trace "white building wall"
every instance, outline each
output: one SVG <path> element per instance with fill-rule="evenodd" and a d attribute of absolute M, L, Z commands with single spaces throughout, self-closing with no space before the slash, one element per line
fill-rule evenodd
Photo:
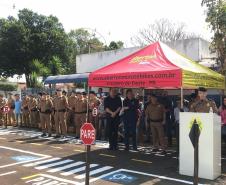
<path fill-rule="evenodd" d="M 131 48 L 128 48 L 116 50 L 101 52 L 88 54 L 78 55 L 76 58 L 76 65 L 77 73 L 82 73 L 91 72 L 96 70 L 100 68 L 110 64 L 133 53 L 139 50 L 141 48 L 139 47 L 135 47 Z"/>

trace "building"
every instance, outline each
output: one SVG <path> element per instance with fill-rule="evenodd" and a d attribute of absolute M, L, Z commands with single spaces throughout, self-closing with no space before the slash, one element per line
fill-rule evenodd
<path fill-rule="evenodd" d="M 117 50 L 107 51 L 88 54 L 78 55 L 76 58 L 76 65 L 77 73 L 82 73 L 91 72 L 110 64 L 135 52 L 139 50 L 142 47 L 133 47 L 131 48 L 125 48 Z M 195 39 L 190 39 L 180 40 L 168 43 L 166 43 L 168 46 L 176 50 L 180 53 L 190 58 L 195 61 L 200 63 L 208 67 L 212 67 L 216 64 L 215 63 L 216 54 L 211 52 L 209 48 L 211 44 L 207 41 L 201 38 L 193 38 Z"/>

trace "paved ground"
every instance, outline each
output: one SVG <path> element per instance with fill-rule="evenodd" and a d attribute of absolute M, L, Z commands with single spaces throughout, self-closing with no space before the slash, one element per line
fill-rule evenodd
<path fill-rule="evenodd" d="M 79 143 L 81 142 L 69 137 L 65 139 L 43 138 L 40 137 L 41 133 L 35 130 L 29 130 L 12 128 L 4 129 L 0 129 L 0 185 L 21 185 L 25 184 L 38 185 L 47 185 L 84 184 L 85 178 L 85 157 L 84 146 Z M 192 184 L 192 178 L 190 177 L 179 175 L 178 170 L 178 163 L 175 150 L 173 148 L 168 150 L 166 155 L 162 155 L 158 153 L 153 153 L 149 147 L 139 147 L 139 152 L 127 152 L 123 150 L 123 146 L 121 146 L 119 151 L 107 151 L 108 144 L 104 142 L 97 142 L 92 148 L 91 155 L 90 184 L 110 184 L 129 184 L 133 185 L 142 184 L 171 185 Z M 226 184 L 226 176 L 223 175 L 226 171 L 226 159 L 222 157 L 222 176 L 215 181 L 211 181 L 200 179 L 200 184 Z"/>

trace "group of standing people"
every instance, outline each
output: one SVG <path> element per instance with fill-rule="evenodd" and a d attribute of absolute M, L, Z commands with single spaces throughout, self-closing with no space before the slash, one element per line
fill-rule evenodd
<path fill-rule="evenodd" d="M 7 128 L 7 125 L 34 127 L 41 127 L 43 137 L 52 137 L 53 130 L 55 130 L 55 138 L 66 138 L 68 131 L 68 123 L 74 127 L 75 138 L 80 138 L 80 129 L 83 123 L 87 121 L 91 122 L 94 126 L 96 130 L 96 139 L 109 139 L 109 150 L 118 150 L 119 126 L 123 123 L 125 150 L 130 150 L 130 138 L 132 138 L 132 149 L 137 151 L 137 143 L 139 135 L 151 136 L 153 145 L 153 151 L 160 151 L 165 154 L 166 147 L 172 144 L 172 127 L 174 127 L 177 144 L 179 146 L 179 113 L 188 111 L 193 112 L 212 112 L 220 114 L 225 128 L 225 142 L 226 140 L 226 97 L 224 97 L 222 106 L 218 109 L 214 101 L 207 99 L 207 93 L 205 88 L 199 88 L 197 96 L 193 97 L 191 101 L 183 106 L 180 97 L 176 100 L 177 105 L 173 107 L 166 93 L 161 98 L 154 94 L 148 94 L 148 100 L 145 104 L 143 99 L 135 96 L 132 89 L 127 89 L 125 97 L 119 96 L 117 88 L 110 88 L 107 98 L 101 92 L 97 94 L 93 91 L 89 92 L 89 98 L 86 93 L 72 91 L 70 95 L 58 88 L 55 95 L 51 96 L 45 92 L 39 93 L 38 98 L 33 95 L 26 96 L 20 101 L 20 94 L 10 95 L 7 100 L 0 93 L 0 110 L 5 106 L 9 106 L 10 110 L 7 115 L 2 111 L 0 111 L 0 124 Z"/>

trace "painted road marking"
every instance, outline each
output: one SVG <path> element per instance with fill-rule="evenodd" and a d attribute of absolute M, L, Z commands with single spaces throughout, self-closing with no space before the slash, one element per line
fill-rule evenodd
<path fill-rule="evenodd" d="M 2 176 L 13 174 L 17 172 L 18 171 L 10 171 L 12 172 L 8 172 L 6 173 L 0 174 L 0 178 Z"/>
<path fill-rule="evenodd" d="M 40 175 L 41 174 L 36 174 L 34 175 L 33 175 L 21 178 L 23 180 L 29 179 Z"/>
<path fill-rule="evenodd" d="M 84 150 L 80 150 L 76 149 L 73 151 L 78 152 L 82 152 L 80 153 L 86 152 Z"/>
<path fill-rule="evenodd" d="M 147 163 L 151 164 L 153 162 L 149 161 L 142 160 L 136 159 L 130 159 L 133 161 L 145 163 Z"/>
<path fill-rule="evenodd" d="M 61 173 L 61 175 L 66 176 L 67 176 L 80 172 L 85 170 L 86 166 L 84 166 L 82 167 L 68 171 L 68 172 Z M 91 164 L 90 167 L 91 168 L 98 166 L 98 164 Z"/>
<path fill-rule="evenodd" d="M 78 166 L 84 164 L 85 162 L 80 161 L 75 163 L 74 163 L 64 166 L 52 169 L 46 172 L 48 172 L 52 173 L 64 170 L 70 168 Z"/>
<path fill-rule="evenodd" d="M 109 157 L 113 157 L 112 158 L 117 156 L 105 154 L 101 153 L 101 154 L 98 155 Z"/>
<path fill-rule="evenodd" d="M 119 171 L 133 173 L 141 175 L 148 176 L 161 179 L 172 181 L 178 182 L 186 184 L 193 184 L 193 182 L 179 179 L 167 177 L 165 176 L 156 175 L 142 172 L 130 170 L 124 169 L 120 169 L 122 170 L 117 170 Z M 204 184 L 200 184 L 198 185 L 202 185 Z"/>
<path fill-rule="evenodd" d="M 67 163 L 74 161 L 72 160 L 69 159 L 65 160 L 53 163 L 46 165 L 44 165 L 36 167 L 34 168 L 40 170 L 55 166 L 56 166 Z"/>
<path fill-rule="evenodd" d="M 106 166 L 92 171 L 90 171 L 90 176 L 100 173 L 104 171 L 106 171 L 111 169 L 114 168 L 110 166 Z M 79 179 L 84 179 L 85 177 L 85 173 L 80 175 L 74 177 L 74 178 Z"/>
<path fill-rule="evenodd" d="M 44 144 L 36 143 L 31 143 L 29 144 L 39 146 L 43 145 Z"/>
<path fill-rule="evenodd" d="M 23 165 L 24 166 L 26 167 L 35 166 L 37 165 L 46 163 L 58 160 L 62 159 L 60 158 L 52 158 L 47 160 L 41 161 L 36 162 Z"/>
<path fill-rule="evenodd" d="M 14 141 L 18 143 L 23 143 L 25 141 Z"/>
<path fill-rule="evenodd" d="M 82 185 L 82 183 L 77 182 L 68 180 L 66 179 L 61 178 L 50 175 L 44 174 L 36 174 L 31 176 L 20 178 L 23 180 L 28 180 L 24 183 L 29 184 L 41 184 L 39 185 L 43 184 L 48 185 L 46 184 L 50 185 L 65 184 L 69 185 L 73 184 L 74 185 Z"/>
<path fill-rule="evenodd" d="M 52 156 L 36 153 L 32 152 L 19 149 L 13 148 L 2 146 L 0 146 L 0 148 L 8 150 L 15 151 L 19 152 L 33 155 L 38 156 L 42 157 L 41 158 L 29 160 L 30 161 L 24 161 L 10 164 L 6 165 L 0 166 L 0 168 L 3 168 L 16 165 L 20 164 L 24 164 L 24 163 L 36 161 L 45 159 L 50 157 Z"/>
<path fill-rule="evenodd" d="M 52 148 L 57 149 L 64 149 L 61 147 L 53 146 L 49 146 Z"/>

